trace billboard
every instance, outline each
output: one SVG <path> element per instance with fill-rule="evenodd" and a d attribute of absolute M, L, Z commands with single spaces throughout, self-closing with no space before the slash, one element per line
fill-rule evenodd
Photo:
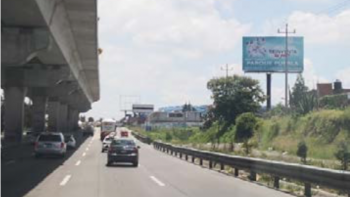
<path fill-rule="evenodd" d="M 154 110 L 154 105 L 150 104 L 133 104 L 132 107 L 132 111 L 136 113 L 152 113 Z"/>
<path fill-rule="evenodd" d="M 243 68 L 244 72 L 264 72 L 279 73 L 285 72 L 285 60 L 286 54 L 288 54 L 288 72 L 293 73 L 301 73 L 303 70 L 303 55 L 303 37 L 288 37 L 288 53 L 285 53 L 285 37 L 243 37 Z"/>

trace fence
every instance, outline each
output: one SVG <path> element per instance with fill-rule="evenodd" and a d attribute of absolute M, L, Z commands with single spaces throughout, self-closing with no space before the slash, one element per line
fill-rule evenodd
<path fill-rule="evenodd" d="M 163 152 L 174 155 L 179 155 L 181 159 L 184 155 L 186 160 L 191 156 L 191 162 L 195 163 L 195 158 L 199 158 L 199 164 L 202 165 L 204 160 L 209 161 L 209 168 L 213 168 L 213 164 L 216 163 L 220 164 L 220 167 L 223 171 L 225 165 L 230 166 L 235 169 L 235 176 L 239 176 L 239 170 L 244 170 L 250 172 L 249 179 L 252 181 L 256 181 L 256 173 L 261 173 L 268 174 L 274 177 L 274 187 L 278 189 L 279 187 L 279 180 L 282 178 L 292 179 L 304 183 L 304 195 L 308 197 L 311 196 L 311 184 L 318 185 L 348 193 L 348 196 L 350 197 L 350 172 L 346 171 L 335 170 L 305 165 L 292 163 L 281 162 L 248 157 L 236 156 L 199 150 L 195 149 L 176 146 L 170 144 L 153 141 L 154 148 Z M 136 133 L 133 133 L 136 138 L 144 143 L 151 144 L 152 140 L 148 137 L 145 137 Z"/>

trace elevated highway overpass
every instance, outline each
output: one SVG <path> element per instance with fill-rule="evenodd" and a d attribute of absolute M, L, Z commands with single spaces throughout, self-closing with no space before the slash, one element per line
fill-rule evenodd
<path fill-rule="evenodd" d="M 48 130 L 65 132 L 71 130 L 77 125 L 79 113 L 88 111 L 91 107 L 91 103 L 100 100 L 98 57 L 98 31 L 97 0 L 25 0 L 3 0 L 1 8 L 1 48 L 2 54 L 1 65 L 1 85 L 5 95 L 5 140 L 17 142 L 21 141 L 23 126 L 24 97 L 29 97 L 33 102 L 33 131 L 41 132 L 45 130 L 45 114 L 48 113 Z"/>

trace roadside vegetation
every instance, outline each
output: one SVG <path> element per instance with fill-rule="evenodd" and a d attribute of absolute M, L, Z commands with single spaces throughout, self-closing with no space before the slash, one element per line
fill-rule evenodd
<path fill-rule="evenodd" d="M 257 81 L 247 77 L 233 76 L 233 77 L 214 79 L 208 82 L 208 89 L 213 92 L 214 107 L 209 110 L 203 128 L 155 128 L 147 132 L 140 128 L 133 129 L 156 140 L 222 152 L 270 159 L 283 160 L 290 162 L 296 162 L 330 168 L 347 170 L 350 159 L 350 107 L 346 107 L 345 102 L 338 102 L 344 96 L 329 96 L 320 100 L 316 96 L 315 91 L 310 91 L 305 85 L 303 79 L 300 75 L 290 94 L 290 108 L 286 109 L 283 105 L 278 105 L 268 112 L 259 111 L 261 102 L 265 99 Z"/>

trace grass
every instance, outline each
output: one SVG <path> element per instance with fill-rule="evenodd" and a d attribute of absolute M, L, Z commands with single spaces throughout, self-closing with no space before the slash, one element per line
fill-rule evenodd
<path fill-rule="evenodd" d="M 330 110 L 321 110 L 312 112 L 304 116 L 298 117 L 290 115 L 276 116 L 260 119 L 260 127 L 255 131 L 254 136 L 251 140 L 254 144 L 254 148 L 262 152 L 257 156 L 269 159 L 283 159 L 290 161 L 298 162 L 300 160 L 296 156 L 297 146 L 300 141 L 304 140 L 308 147 L 308 157 L 309 164 L 324 167 L 339 168 L 334 155 L 340 142 L 344 140 L 350 144 L 350 107 L 346 109 Z M 206 144 L 211 142 L 210 133 L 216 130 L 216 125 L 206 131 L 202 131 L 197 128 L 189 128 L 157 129 L 149 132 L 137 127 L 131 128 L 142 134 L 148 136 L 154 140 L 160 140 L 175 144 L 189 144 L 197 148 L 211 150 L 212 146 Z M 237 148 L 234 153 L 218 148 L 214 150 L 231 154 L 240 154 L 244 155 L 244 150 Z M 280 155 L 272 155 L 268 153 L 271 149 L 280 153 Z M 229 143 L 223 136 L 219 141 Z M 284 157 L 282 153 L 288 154 Z"/>

